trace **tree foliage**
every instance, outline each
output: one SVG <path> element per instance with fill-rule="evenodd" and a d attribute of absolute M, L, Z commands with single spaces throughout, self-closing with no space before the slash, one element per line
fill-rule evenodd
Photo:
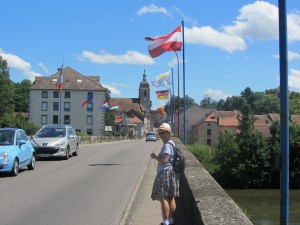
<path fill-rule="evenodd" d="M 238 144 L 236 139 L 236 135 L 232 132 L 228 130 L 225 130 L 224 132 L 220 134 L 219 139 L 219 145 L 217 150 L 216 151 L 214 161 L 215 164 L 218 165 L 219 170 L 215 172 L 214 176 L 217 181 L 224 187 L 229 186 L 233 187 L 239 183 L 236 179 L 236 177 L 234 173 L 234 169 L 235 169 L 237 165 L 240 152 Z"/>
<path fill-rule="evenodd" d="M 0 86 L 0 116 L 4 115 L 6 113 L 10 113 L 14 112 L 14 101 L 13 97 L 14 93 L 14 87 L 13 83 L 10 79 L 9 70 L 7 66 L 7 61 L 2 59 L 1 55 L 0 57 L 0 81 L 1 79 Z"/>
<path fill-rule="evenodd" d="M 250 107 L 254 114 L 255 115 L 260 115 L 270 113 L 280 113 L 280 92 L 279 88 L 269 89 L 262 92 L 253 92 L 250 87 L 246 87 L 240 94 L 239 96 L 232 96 L 216 101 L 209 95 L 205 95 L 200 102 L 200 106 L 208 108 L 217 108 L 218 110 L 231 111 L 236 110 L 240 110 L 246 102 Z M 292 114 L 300 114 L 300 93 L 291 91 L 289 94 L 289 109 Z"/>
<path fill-rule="evenodd" d="M 32 84 L 30 80 L 24 80 L 19 83 L 15 83 L 14 87 L 14 96 L 13 96 L 15 104 L 15 112 L 28 112 L 29 97 L 29 93 L 28 89 Z"/>

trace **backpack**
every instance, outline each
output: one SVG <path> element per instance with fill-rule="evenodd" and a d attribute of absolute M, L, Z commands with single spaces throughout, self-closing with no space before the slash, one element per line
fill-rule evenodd
<path fill-rule="evenodd" d="M 183 172 L 184 172 L 185 166 L 185 157 L 181 150 L 175 146 L 170 142 L 168 143 L 173 147 L 174 157 L 172 164 L 173 170 L 178 173 Z"/>

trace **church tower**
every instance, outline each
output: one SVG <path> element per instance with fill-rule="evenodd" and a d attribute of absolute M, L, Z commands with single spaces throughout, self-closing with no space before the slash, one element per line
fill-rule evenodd
<path fill-rule="evenodd" d="M 140 82 L 139 93 L 139 97 L 140 103 L 147 111 L 146 115 L 149 116 L 150 112 L 151 105 L 150 96 L 150 89 L 149 84 L 146 79 L 146 76 L 145 71 L 144 69 L 143 79 L 141 83 Z"/>

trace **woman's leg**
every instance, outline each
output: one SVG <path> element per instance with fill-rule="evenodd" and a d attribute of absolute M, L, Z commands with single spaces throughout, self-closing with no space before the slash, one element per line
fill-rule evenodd
<path fill-rule="evenodd" d="M 163 220 L 168 220 L 170 216 L 170 207 L 169 203 L 167 199 L 162 199 L 160 200 L 161 206 L 161 208 Z"/>
<path fill-rule="evenodd" d="M 169 220 L 170 218 L 173 219 L 174 219 L 174 214 L 176 209 L 176 205 L 175 198 L 173 197 L 169 199 L 168 202 L 170 210 L 169 216 Z M 173 222 L 172 220 L 171 222 Z"/>

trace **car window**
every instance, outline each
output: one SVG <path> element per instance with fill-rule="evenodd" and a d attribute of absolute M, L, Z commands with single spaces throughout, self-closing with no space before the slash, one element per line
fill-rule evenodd
<path fill-rule="evenodd" d="M 65 137 L 66 135 L 66 129 L 64 128 L 56 128 L 44 127 L 46 128 L 42 128 L 36 135 L 36 136 L 41 138 L 43 137 L 52 138 Z"/>
<path fill-rule="evenodd" d="M 13 145 L 14 139 L 14 132 L 12 131 L 1 131 L 0 134 L 0 145 Z"/>
<path fill-rule="evenodd" d="M 22 131 L 18 131 L 17 133 L 16 140 L 16 144 L 19 145 L 20 141 L 23 140 L 24 140 L 24 135 L 23 137 Z"/>
<path fill-rule="evenodd" d="M 28 138 L 25 132 L 24 131 L 20 131 L 22 132 L 22 140 L 28 141 Z"/>
<path fill-rule="evenodd" d="M 75 136 L 74 131 L 72 128 L 67 129 L 69 130 L 70 137 L 71 136 Z"/>

